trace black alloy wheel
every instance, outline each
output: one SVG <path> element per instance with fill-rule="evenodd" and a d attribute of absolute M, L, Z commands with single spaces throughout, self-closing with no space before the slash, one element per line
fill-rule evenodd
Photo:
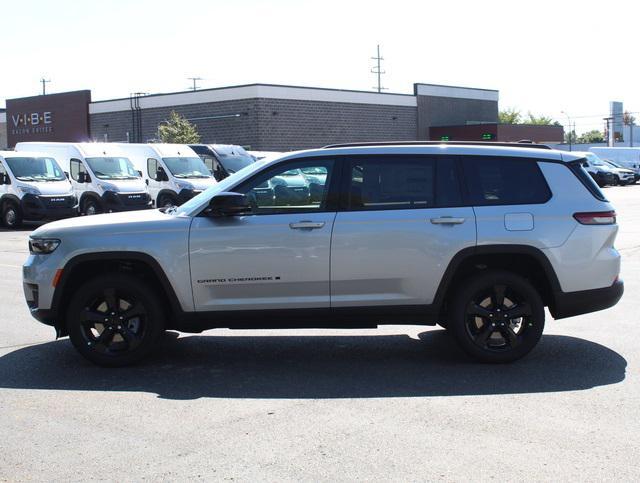
<path fill-rule="evenodd" d="M 544 305 L 535 288 L 525 279 L 516 274 L 500 271 L 490 271 L 473 278 L 457 295 L 450 327 L 462 348 L 473 357 L 485 362 L 509 362 L 523 357 L 539 342 L 544 326 Z"/>
<path fill-rule="evenodd" d="M 97 364 L 108 366 L 121 366 L 137 362 L 151 350 L 160 333 L 164 330 L 164 316 L 162 310 L 162 305 L 151 289 L 134 277 L 120 274 L 111 274 L 98 277 L 83 285 L 75 294 L 70 304 L 67 317 L 69 336 L 74 346 L 84 357 Z"/>

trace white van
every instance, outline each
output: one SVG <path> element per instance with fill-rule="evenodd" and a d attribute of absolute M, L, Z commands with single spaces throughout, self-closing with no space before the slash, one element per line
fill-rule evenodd
<path fill-rule="evenodd" d="M 91 215 L 101 213 L 136 210 L 151 208 L 152 204 L 149 193 L 141 175 L 118 147 L 111 143 L 67 143 L 45 142 L 25 142 L 16 144 L 16 151 L 38 151 L 46 153 L 56 158 L 65 171 L 70 172 L 70 180 L 79 202 L 79 210 L 81 214 Z"/>
<path fill-rule="evenodd" d="M 148 188 L 151 197 L 156 207 L 164 207 L 180 205 L 210 187 L 216 184 L 210 170 L 196 153 L 188 145 L 174 144 L 129 144 L 121 143 L 117 145 L 142 173 Z"/>
<path fill-rule="evenodd" d="M 16 228 L 20 226 L 23 220 L 37 221 L 42 220 L 52 220 L 76 216 L 78 204 L 71 185 L 64 172 L 53 157 L 42 153 L 30 152 L 0 151 L 0 211 L 2 224 L 8 228 Z"/>
<path fill-rule="evenodd" d="M 592 147 L 588 149 L 602 159 L 612 161 L 624 167 L 633 170 L 636 176 L 637 181 L 640 177 L 640 147 Z"/>

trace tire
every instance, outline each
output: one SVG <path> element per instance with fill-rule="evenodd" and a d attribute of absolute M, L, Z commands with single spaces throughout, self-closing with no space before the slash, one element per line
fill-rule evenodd
<path fill-rule="evenodd" d="M 165 328 L 165 313 L 162 302 L 150 287 L 134 276 L 115 273 L 97 277 L 84 284 L 76 291 L 71 300 L 67 312 L 67 328 L 71 342 L 81 355 L 97 365 L 112 367 L 131 365 L 141 360 L 152 351 Z"/>
<path fill-rule="evenodd" d="M 22 214 L 20 209 L 15 203 L 11 202 L 5 202 L 2 206 L 2 223 L 6 228 L 11 229 L 19 228 L 22 224 L 23 220 Z"/>
<path fill-rule="evenodd" d="M 177 206 L 177 202 L 171 196 L 165 195 L 161 195 L 157 198 L 156 203 L 156 207 L 159 208 L 168 208 L 172 206 Z"/>
<path fill-rule="evenodd" d="M 491 270 L 472 277 L 455 293 L 451 309 L 451 315 L 448 322 L 448 329 L 465 352 L 479 361 L 491 363 L 504 363 L 518 360 L 530 352 L 540 340 L 543 332 L 545 319 L 544 304 L 536 289 L 524 278 L 511 272 L 499 270 Z"/>
<path fill-rule="evenodd" d="M 102 207 L 98 201 L 88 196 L 82 203 L 81 213 L 89 216 L 99 214 L 103 212 Z"/>

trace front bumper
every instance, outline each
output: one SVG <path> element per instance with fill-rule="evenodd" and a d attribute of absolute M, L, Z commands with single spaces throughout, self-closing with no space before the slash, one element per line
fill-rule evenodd
<path fill-rule="evenodd" d="M 624 292 L 624 284 L 622 280 L 618 280 L 609 287 L 575 292 L 557 292 L 554 294 L 555 302 L 554 306 L 549 309 L 555 320 L 603 310 L 611 307 L 617 304 Z"/>
<path fill-rule="evenodd" d="M 78 207 L 77 198 L 73 195 L 54 196 L 25 194 L 20 201 L 20 208 L 24 219 L 29 220 L 52 220 L 72 217 L 77 215 L 78 211 Z"/>
<path fill-rule="evenodd" d="M 117 193 L 110 191 L 106 191 L 101 197 L 101 201 L 105 212 L 118 212 L 139 210 L 152 208 L 152 200 L 148 193 Z"/>

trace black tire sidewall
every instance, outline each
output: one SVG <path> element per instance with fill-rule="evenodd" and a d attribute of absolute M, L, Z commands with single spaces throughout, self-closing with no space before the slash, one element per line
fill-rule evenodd
<path fill-rule="evenodd" d="M 92 198 L 88 198 L 83 201 L 82 208 L 82 210 L 83 214 L 88 215 L 88 207 L 91 205 L 95 206 L 95 213 L 93 214 L 101 214 L 102 212 L 102 207 L 99 202 Z"/>
<path fill-rule="evenodd" d="M 103 366 L 114 367 L 130 365 L 139 361 L 149 354 L 154 348 L 158 339 L 165 330 L 165 317 L 161 301 L 155 294 L 152 289 L 138 278 L 123 274 L 107 274 L 95 278 L 85 283 L 75 292 L 68 306 L 66 320 L 67 328 L 71 342 L 83 357 L 96 364 Z M 105 288 L 115 288 L 122 292 L 129 293 L 144 305 L 148 315 L 146 322 L 147 328 L 141 343 L 136 349 L 117 356 L 109 356 L 94 351 L 87 346 L 86 341 L 82 334 L 78 315 L 86 306 L 89 301 L 100 295 Z"/>
<path fill-rule="evenodd" d="M 157 208 L 165 208 L 166 206 L 177 205 L 176 200 L 171 197 L 172 196 L 165 195 L 161 195 L 157 200 Z M 169 205 L 167 205 L 167 202 L 169 202 Z"/>
<path fill-rule="evenodd" d="M 22 215 L 18 206 L 13 202 L 5 202 L 2 207 L 2 224 L 7 228 L 11 229 L 19 227 L 22 223 Z M 6 217 L 10 209 L 13 209 L 15 213 L 15 222 L 11 225 L 6 222 Z"/>
<path fill-rule="evenodd" d="M 492 270 L 477 275 L 466 281 L 455 294 L 451 309 L 451 316 L 448 321 L 447 327 L 463 350 L 471 356 L 483 362 L 494 363 L 512 362 L 525 356 L 537 345 L 543 333 L 545 320 L 544 304 L 537 290 L 524 278 L 516 274 L 506 271 Z M 466 306 L 472 300 L 482 291 L 496 284 L 509 286 L 524 298 L 531 305 L 532 311 L 531 320 L 534 326 L 525 328 L 526 332 L 525 337 L 521 344 L 514 349 L 504 352 L 494 352 L 483 349 L 474 343 L 466 331 Z"/>

